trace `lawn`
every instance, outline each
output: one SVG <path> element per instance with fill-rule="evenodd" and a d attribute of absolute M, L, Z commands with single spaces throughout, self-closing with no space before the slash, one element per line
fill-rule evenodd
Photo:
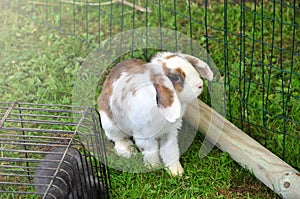
<path fill-rule="evenodd" d="M 70 4 L 58 4 L 53 1 L 35 1 L 36 3 L 22 3 L 18 1 L 10 1 L 10 6 L 0 2 L 0 69 L 0 101 L 16 101 L 52 104 L 72 105 L 72 92 L 78 72 L 86 57 L 99 42 L 121 31 L 139 27 L 161 27 L 174 29 L 193 38 L 209 51 L 210 55 L 218 67 L 226 86 L 227 106 L 227 118 L 296 168 L 300 168 L 300 147 L 299 143 L 300 133 L 300 75 L 299 71 L 300 59 L 300 25 L 291 26 L 300 23 L 299 14 L 299 8 L 293 9 L 289 1 L 281 6 L 269 0 L 256 5 L 252 3 L 238 4 L 228 3 L 226 8 L 223 3 L 213 2 L 207 8 L 202 1 L 192 1 L 170 2 L 153 0 L 146 3 L 142 1 L 141 5 L 148 6 L 152 13 L 136 12 L 129 6 L 122 6 L 116 3 L 102 6 L 99 13 L 96 6 L 86 6 Z M 191 146 L 180 158 L 186 172 L 182 178 L 171 177 L 163 170 L 147 173 L 126 173 L 111 168 L 112 198 L 276 198 L 277 196 L 260 182 L 248 171 L 242 168 L 226 154 L 216 148 L 201 160 L 198 155 L 203 138 L 199 132 L 195 138 Z M 135 58 L 149 59 L 152 51 L 143 51 L 133 54 Z M 207 95 L 203 94 L 203 100 L 207 101 Z M 228 22 L 224 25 L 224 17 Z M 240 36 L 242 31 L 246 36 Z M 277 19 L 272 22 L 272 17 Z"/>

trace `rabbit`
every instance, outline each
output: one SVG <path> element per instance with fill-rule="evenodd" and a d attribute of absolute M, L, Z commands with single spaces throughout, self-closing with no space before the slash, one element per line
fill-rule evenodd
<path fill-rule="evenodd" d="M 62 158 L 66 150 L 66 147 L 58 147 L 51 150 L 51 153 L 48 153 L 38 167 L 35 173 L 34 178 L 35 189 L 38 194 L 44 194 L 53 179 L 53 182 L 51 186 L 48 191 L 48 194 L 43 198 L 48 199 L 92 199 L 107 198 L 107 191 L 103 185 L 97 180 L 96 180 L 93 172 L 92 165 L 86 160 L 85 156 L 82 156 L 78 150 L 71 147 L 68 149 L 60 167 L 59 165 Z M 60 168 L 58 172 L 55 176 L 56 171 L 58 167 Z"/>
<path fill-rule="evenodd" d="M 200 76 L 210 81 L 213 81 L 213 73 L 208 64 L 201 60 L 193 56 L 181 53 L 163 52 L 158 52 L 148 63 L 138 59 L 132 59 L 123 61 L 115 65 L 108 75 L 104 83 L 97 102 L 102 126 L 108 139 L 115 143 L 114 147 L 117 154 L 121 156 L 130 157 L 135 151 L 134 143 L 142 153 L 144 164 L 155 167 L 163 163 L 168 171 L 174 176 L 183 176 L 183 168 L 179 161 L 180 155 L 177 137 L 187 105 L 196 99 L 203 92 L 203 81 Z"/>

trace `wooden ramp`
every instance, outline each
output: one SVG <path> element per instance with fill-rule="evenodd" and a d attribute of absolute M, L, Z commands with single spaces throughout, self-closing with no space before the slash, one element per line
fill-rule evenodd
<path fill-rule="evenodd" d="M 193 104 L 188 107 L 186 112 L 185 119 L 191 125 L 196 128 L 198 127 L 199 131 L 206 136 L 213 143 L 215 143 L 218 148 L 225 152 L 229 153 L 233 159 L 245 168 L 249 169 L 258 179 L 271 189 L 273 190 L 279 195 L 284 198 L 291 199 L 300 199 L 300 172 L 296 170 L 264 147 L 259 143 L 235 126 L 214 110 L 200 100 L 198 100 L 198 104 Z M 199 113 L 194 110 L 199 110 Z M 200 119 L 200 121 L 196 121 Z"/>

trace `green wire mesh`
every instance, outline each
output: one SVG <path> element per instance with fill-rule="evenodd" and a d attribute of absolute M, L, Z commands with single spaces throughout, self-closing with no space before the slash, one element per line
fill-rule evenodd
<path fill-rule="evenodd" d="M 203 45 L 219 68 L 226 88 L 227 118 L 274 153 L 296 168 L 300 167 L 300 41 L 300 6 L 297 0 L 252 0 L 244 1 L 234 0 L 230 1 L 224 0 L 213 1 L 203 0 L 168 1 L 158 0 L 120 0 L 116 1 L 110 0 L 104 1 L 90 0 L 36 0 L 28 1 L 14 0 L 8 1 L 4 0 L 2 4 L 2 9 L 10 9 L 63 34 L 74 37 L 96 47 L 100 42 L 113 35 L 122 31 L 143 27 L 169 28 L 185 34 Z M 143 53 L 145 60 L 152 55 L 147 48 Z M 158 37 L 159 41 L 163 47 L 163 39 Z"/>

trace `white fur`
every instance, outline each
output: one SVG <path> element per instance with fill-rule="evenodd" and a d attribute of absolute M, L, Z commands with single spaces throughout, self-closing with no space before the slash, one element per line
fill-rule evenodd
<path fill-rule="evenodd" d="M 203 82 L 195 68 L 184 57 L 189 55 L 169 53 L 159 53 L 152 59 L 150 63 L 144 65 L 146 69 L 141 73 L 132 74 L 124 69 L 118 79 L 114 79 L 112 86 L 112 94 L 109 99 L 109 107 L 114 118 L 110 118 L 106 112 L 99 108 L 102 125 L 108 138 L 115 142 L 115 148 L 118 154 L 128 157 L 134 152 L 133 143 L 129 138 L 133 137 L 135 143 L 142 152 L 144 156 L 145 163 L 150 163 L 153 167 L 163 162 L 174 176 L 183 174 L 183 169 L 179 161 L 180 154 L 177 139 L 178 129 L 181 129 L 182 120 L 187 104 L 194 100 L 202 92 Z M 161 63 L 164 63 L 168 69 L 173 70 L 179 67 L 183 70 L 186 75 L 181 92 L 176 92 L 170 79 L 166 75 Z M 173 102 L 170 106 L 164 107 L 157 106 L 157 91 L 154 83 L 161 84 L 173 92 Z M 212 73 L 208 65 L 204 61 L 198 60 L 204 70 L 208 71 L 206 78 L 212 79 Z M 165 58 L 172 55 L 177 55 L 171 58 Z"/>

